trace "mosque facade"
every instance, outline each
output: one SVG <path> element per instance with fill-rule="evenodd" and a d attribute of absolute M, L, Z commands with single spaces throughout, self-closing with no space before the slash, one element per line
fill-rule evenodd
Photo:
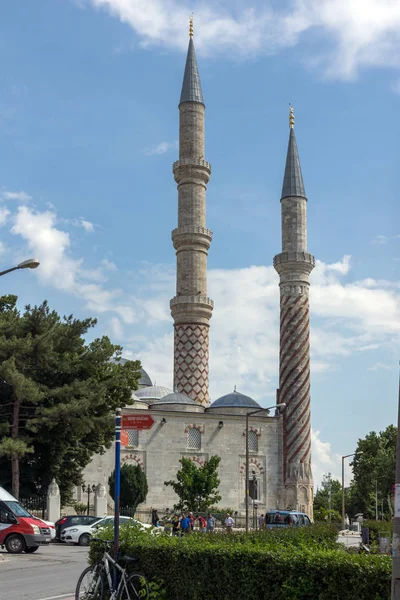
<path fill-rule="evenodd" d="M 265 410 L 252 398 L 235 390 L 210 403 L 209 398 L 209 342 L 210 322 L 214 306 L 207 294 L 207 257 L 213 235 L 206 225 L 206 191 L 211 173 L 211 165 L 205 158 L 204 130 L 205 108 L 193 39 L 192 23 L 179 107 L 179 158 L 173 165 L 173 174 L 178 188 L 178 223 L 171 236 L 176 253 L 176 293 L 170 304 L 174 327 L 174 375 L 173 390 L 154 384 L 143 369 L 138 389 L 132 395 L 132 404 L 123 409 L 123 414 L 136 414 L 141 411 L 151 414 L 155 422 L 151 430 L 128 430 L 128 445 L 121 447 L 121 464 L 139 464 L 146 473 L 149 490 L 146 501 L 140 508 L 172 509 L 178 498 L 170 487 L 165 487 L 164 482 L 175 478 L 183 456 L 202 466 L 213 454 L 221 457 L 219 469 L 221 505 L 244 513 L 248 496 L 257 501 L 259 512 L 277 508 L 293 508 L 313 515 L 313 483 L 311 461 L 309 313 L 309 276 L 314 266 L 314 258 L 307 250 L 307 204 L 294 129 L 294 118 L 292 108 L 290 112 L 290 132 L 281 199 L 282 225 L 282 251 L 274 257 L 274 266 L 280 277 L 280 351 L 279 387 L 276 403 L 280 406 L 270 412 Z M 114 467 L 114 447 L 104 454 L 95 456 L 85 471 L 84 480 L 90 484 L 106 483 Z M 249 418 L 248 445 L 250 479 L 246 482 L 246 413 L 259 411 Z"/>

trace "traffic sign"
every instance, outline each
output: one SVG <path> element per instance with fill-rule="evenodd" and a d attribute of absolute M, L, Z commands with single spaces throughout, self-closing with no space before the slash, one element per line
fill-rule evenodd
<path fill-rule="evenodd" d="M 155 422 L 154 418 L 150 415 L 136 414 L 131 414 L 127 415 L 122 415 L 122 428 L 126 430 L 129 429 L 145 430 L 149 429 L 153 426 Z"/>
<path fill-rule="evenodd" d="M 128 446 L 129 442 L 129 436 L 127 431 L 123 430 L 121 430 L 120 437 L 120 441 L 122 446 Z"/>

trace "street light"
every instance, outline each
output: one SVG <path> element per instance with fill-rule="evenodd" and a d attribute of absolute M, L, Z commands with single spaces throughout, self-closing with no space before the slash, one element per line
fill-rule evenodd
<path fill-rule="evenodd" d="M 245 432 L 246 440 L 246 469 L 245 473 L 246 481 L 245 509 L 245 513 L 246 533 L 248 533 L 249 527 L 249 443 L 248 439 L 249 427 L 249 417 L 253 415 L 262 411 L 268 411 L 275 408 L 277 411 L 286 407 L 286 403 L 281 403 L 265 408 L 260 408 L 256 410 L 252 411 L 246 413 L 246 428 Z"/>
<path fill-rule="evenodd" d="M 38 267 L 40 263 L 37 259 L 33 258 L 31 258 L 20 263 L 16 266 L 6 270 L 0 272 L 0 276 L 2 276 L 16 270 L 30 268 L 28 269 L 33 269 Z"/>
<path fill-rule="evenodd" d="M 345 528 L 345 501 L 344 480 L 344 460 L 347 458 L 355 455 L 355 453 L 353 453 L 346 455 L 342 456 L 342 530 L 346 529 Z"/>

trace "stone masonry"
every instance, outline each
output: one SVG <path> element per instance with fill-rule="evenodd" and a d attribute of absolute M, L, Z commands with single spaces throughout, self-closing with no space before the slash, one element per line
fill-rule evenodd
<path fill-rule="evenodd" d="M 186 394 L 194 400 L 205 406 L 209 403 L 209 321 L 212 315 L 213 303 L 207 295 L 207 257 L 212 237 L 211 231 L 206 228 L 206 187 L 210 177 L 211 169 L 210 165 L 204 158 L 205 151 L 204 138 L 204 106 L 191 29 L 191 34 L 186 64 L 180 104 L 179 160 L 174 163 L 173 168 L 174 177 L 178 188 L 178 227 L 171 233 L 177 259 L 176 295 L 170 302 L 171 314 L 174 320 L 174 389 Z"/>
<path fill-rule="evenodd" d="M 290 135 L 281 203 L 282 209 L 282 252 L 274 257 L 274 266 L 280 277 L 280 364 L 278 401 L 285 404 L 283 433 L 285 502 L 287 507 L 304 511 L 312 518 L 313 512 L 313 479 L 311 465 L 311 439 L 309 313 L 309 276 L 315 264 L 314 257 L 307 252 L 307 221 L 306 212 L 307 204 L 294 130 L 294 116 L 291 108 L 290 119 Z"/>

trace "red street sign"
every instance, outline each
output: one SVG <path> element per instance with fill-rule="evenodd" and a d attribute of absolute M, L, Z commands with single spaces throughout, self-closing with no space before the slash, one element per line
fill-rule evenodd
<path fill-rule="evenodd" d="M 122 446 L 128 446 L 129 444 L 129 436 L 127 431 L 123 430 L 121 430 L 120 435 L 120 441 Z"/>
<path fill-rule="evenodd" d="M 134 414 L 136 415 L 128 414 L 130 415 L 122 415 L 122 429 L 134 429 L 143 430 L 150 429 L 154 425 L 155 421 L 151 415 Z"/>

